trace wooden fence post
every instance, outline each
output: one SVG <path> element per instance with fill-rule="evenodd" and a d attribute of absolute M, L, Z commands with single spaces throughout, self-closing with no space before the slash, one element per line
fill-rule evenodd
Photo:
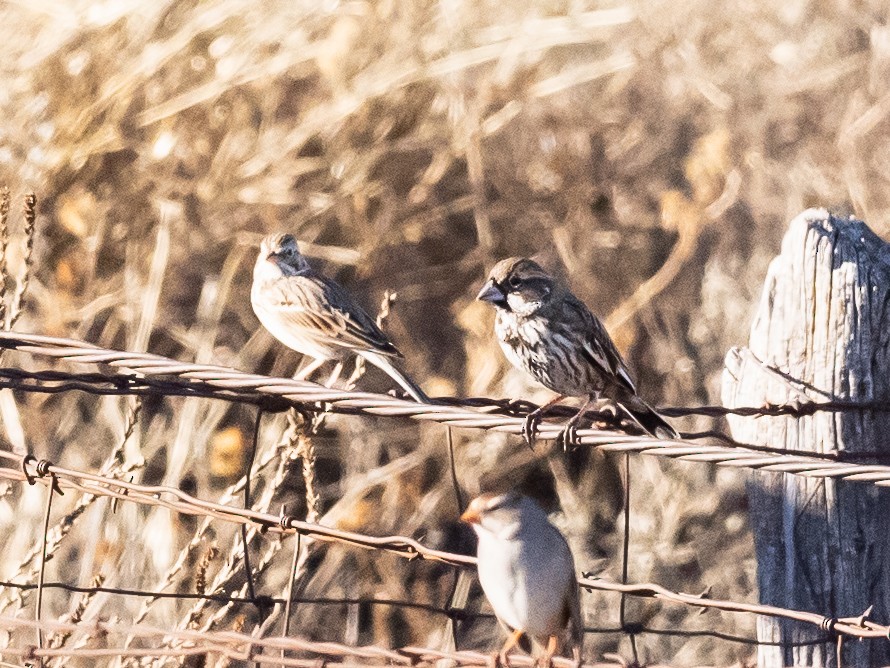
<path fill-rule="evenodd" d="M 771 263 L 747 349 L 733 349 L 726 357 L 721 398 L 726 407 L 829 400 L 890 401 L 890 247 L 859 220 L 836 218 L 824 210 L 807 210 L 792 221 L 784 239 L 781 254 Z M 834 618 L 858 616 L 873 604 L 872 620 L 890 623 L 890 490 L 855 482 L 838 482 L 779 473 L 753 473 L 749 485 L 750 513 L 758 565 L 759 598 L 762 603 L 817 612 Z M 841 413 L 821 412 L 809 417 L 730 417 L 732 435 L 737 441 L 813 453 L 841 452 L 867 463 L 866 452 L 890 453 L 890 413 L 851 411 Z M 794 646 L 818 638 L 826 632 L 796 623 L 758 618 L 758 640 L 779 645 L 758 647 L 758 666 L 769 668 L 787 666 L 837 666 L 837 646 L 834 642 Z M 890 665 L 890 640 L 878 639 L 842 644 L 842 663 L 847 666 Z"/>

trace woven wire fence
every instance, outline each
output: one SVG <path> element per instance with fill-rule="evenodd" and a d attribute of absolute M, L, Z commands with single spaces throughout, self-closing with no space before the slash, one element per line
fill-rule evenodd
<path fill-rule="evenodd" d="M 27 452 L 0 451 L 0 478 L 11 484 L 41 484 L 45 489 L 45 508 L 39 548 L 22 560 L 38 567 L 19 580 L 0 581 L 0 591 L 36 592 L 36 619 L 0 613 L 0 625 L 8 631 L 33 631 L 33 643 L 0 649 L 2 656 L 38 664 L 62 658 L 118 658 L 123 661 L 175 659 L 181 662 L 193 656 L 266 665 L 297 666 L 367 663 L 416 664 L 448 660 L 454 665 L 489 665 L 494 657 L 477 652 L 408 646 L 395 648 L 312 641 L 292 633 L 289 625 L 296 606 L 366 605 L 408 608 L 445 620 L 458 647 L 457 622 L 486 615 L 451 604 L 433 605 L 408 600 L 307 597 L 292 589 L 296 573 L 311 567 L 308 545 L 328 543 L 442 564 L 462 572 L 476 567 L 474 557 L 433 549 L 407 536 L 376 536 L 319 525 L 310 499 L 308 522 L 282 511 L 277 514 L 250 508 L 251 469 L 217 501 L 199 498 L 175 486 L 135 484 L 120 466 L 109 466 L 96 473 L 61 467 Z M 380 416 L 437 423 L 450 428 L 494 430 L 519 435 L 532 404 L 484 399 L 439 398 L 425 405 L 387 395 L 332 389 L 306 381 L 251 374 L 219 366 L 187 363 L 150 354 L 111 350 L 75 340 L 1 332 L 0 348 L 82 364 L 101 365 L 101 372 L 35 371 L 0 367 L 0 387 L 30 393 L 86 392 L 91 394 L 145 397 L 199 397 L 257 406 L 254 452 L 262 414 L 294 409 L 309 417 L 333 413 Z M 890 466 L 845 460 L 843 452 L 801 456 L 779 448 L 738 444 L 723 436 L 721 444 L 699 442 L 716 434 L 685 434 L 683 440 L 663 440 L 633 433 L 633 426 L 611 425 L 607 428 L 580 429 L 576 444 L 624 454 L 624 514 L 622 582 L 612 581 L 584 572 L 578 581 L 583 590 L 615 593 L 620 611 L 618 627 L 586 628 L 588 634 L 607 633 L 703 636 L 755 646 L 766 643 L 714 629 L 676 630 L 627 621 L 624 608 L 628 597 L 657 599 L 675 605 L 798 621 L 813 626 L 813 638 L 799 644 L 836 643 L 839 653 L 844 639 L 890 638 L 890 627 L 870 620 L 867 611 L 857 618 L 833 618 L 810 612 L 727 600 L 676 591 L 655 583 L 629 583 L 631 455 L 637 453 L 733 467 L 851 481 L 880 486 L 890 486 Z M 86 503 L 103 496 L 112 499 L 112 511 L 124 502 L 153 506 L 202 520 L 199 538 L 214 521 L 237 526 L 243 539 L 227 553 L 228 575 L 240 569 L 246 581 L 237 594 L 220 594 L 220 577 L 208 584 L 200 563 L 197 592 L 150 591 L 108 586 L 97 580 L 87 586 L 45 581 L 45 564 Z M 143 599 L 142 612 L 132 621 L 79 619 L 76 610 L 65 620 L 49 620 L 42 616 L 42 603 L 48 590 L 62 590 L 88 598 L 99 594 Z M 811 415 L 817 411 L 890 410 L 887 403 L 816 402 L 803 404 L 729 409 L 717 406 L 664 408 L 665 415 Z M 295 536 L 288 588 L 274 597 L 257 590 L 253 578 L 271 564 L 287 536 Z M 152 602 L 164 599 L 195 601 L 191 621 L 182 628 L 156 628 L 143 622 Z M 266 621 L 253 633 L 213 630 L 211 622 L 238 605 L 259 610 Z M 53 499 L 69 490 L 82 494 L 79 506 L 53 526 L 51 522 Z M 280 538 L 254 562 L 245 546 L 259 532 Z M 544 422 L 537 435 L 542 442 L 558 438 L 561 426 Z M 195 540 L 170 572 L 167 585 L 198 544 Z M 509 665 L 533 665 L 531 657 L 513 654 Z M 257 471 L 275 465 L 274 456 L 253 463 Z M 137 419 L 140 403 L 136 403 L 128 424 L 128 433 Z M 220 607 L 206 621 L 210 603 Z M 572 665 L 567 659 L 555 658 L 554 665 Z M 243 493 L 245 504 L 236 506 L 235 499 Z M 136 638 L 152 646 L 134 646 Z M 565 415 L 559 408 L 548 415 Z"/>

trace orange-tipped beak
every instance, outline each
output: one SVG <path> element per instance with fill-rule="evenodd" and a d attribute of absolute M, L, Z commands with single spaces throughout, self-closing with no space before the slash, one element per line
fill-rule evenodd
<path fill-rule="evenodd" d="M 466 523 L 471 524 L 477 524 L 481 522 L 481 518 L 477 511 L 473 508 L 469 508 L 460 516 L 460 520 Z"/>

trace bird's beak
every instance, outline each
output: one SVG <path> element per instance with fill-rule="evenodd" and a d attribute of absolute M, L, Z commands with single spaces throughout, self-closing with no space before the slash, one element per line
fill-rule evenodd
<path fill-rule="evenodd" d="M 506 296 L 502 289 L 491 279 L 489 279 L 478 294 L 476 298 L 478 300 L 491 303 L 500 306 L 506 305 Z"/>
<path fill-rule="evenodd" d="M 466 523 L 471 524 L 478 524 L 481 522 L 481 518 L 479 514 L 474 508 L 469 508 L 460 516 L 460 520 Z"/>

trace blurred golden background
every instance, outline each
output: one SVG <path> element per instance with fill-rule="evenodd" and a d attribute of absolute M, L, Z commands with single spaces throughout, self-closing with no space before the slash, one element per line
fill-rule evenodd
<path fill-rule="evenodd" d="M 887 238 L 889 190 L 890 34 L 887 3 L 802 0 L 786 2 L 492 2 L 467 0 L 351 2 L 44 1 L 0 3 L 0 178 L 18 201 L 28 189 L 39 195 L 35 263 L 25 311 L 15 328 L 265 373 L 291 375 L 299 359 L 262 331 L 249 306 L 251 267 L 262 234 L 293 231 L 306 255 L 374 312 L 386 289 L 398 294 L 384 328 L 406 356 L 405 368 L 430 394 L 545 399 L 551 395 L 508 366 L 491 334 L 492 312 L 472 300 L 493 262 L 511 255 L 536 255 L 604 319 L 647 399 L 660 406 L 719 403 L 719 377 L 728 347 L 744 343 L 765 272 L 790 218 L 810 205 L 854 213 Z M 412 534 L 431 545 L 470 552 L 473 539 L 458 525 L 441 428 L 333 415 L 314 437 L 322 522 L 367 532 Z M 757 600 L 743 473 L 634 457 L 630 578 L 725 598 Z M 578 567 L 620 578 L 621 459 L 584 452 L 556 462 L 532 456 L 516 438 L 462 431 L 457 434 L 457 469 L 466 494 L 515 483 L 544 500 L 571 539 Z M 100 502 L 79 516 L 51 564 L 51 576 L 87 583 L 97 574 L 120 586 L 188 589 L 201 556 L 231 549 L 234 534 L 225 526 L 204 534 L 175 576 L 166 576 L 197 532 L 194 520 L 125 505 L 113 516 Z M 251 410 L 182 398 L 147 402 L 123 456 L 138 481 L 169 483 L 213 499 L 242 474 L 254 418 Z M 128 401 L 68 394 L 0 400 L 4 447 L 23 446 L 64 465 L 96 470 L 123 437 Z M 451 575 L 437 567 L 330 547 L 317 557 L 303 585 L 306 593 L 444 601 Z M 415 610 L 303 606 L 297 612 L 301 633 L 316 639 L 428 644 L 443 639 L 442 620 Z M 649 634 L 636 639 L 640 659 L 680 665 L 727 664 L 752 657 L 753 647 L 712 639 Z M 8 489 L 0 502 L 2 575 L 19 573 L 43 511 L 40 496 Z M 632 600 L 629 616 L 663 628 L 718 628 L 753 637 L 751 620 Z M 303 479 L 298 465 L 257 473 L 271 508 L 303 504 Z M 492 650 L 500 632 L 489 619 L 460 625 L 459 646 Z M 618 612 L 615 595 L 583 595 L 588 626 L 613 626 Z M 97 596 L 88 613 L 134 619 L 141 602 Z M 184 623 L 190 604 L 163 600 L 152 606 L 147 619 L 160 626 Z M 588 634 L 586 656 L 631 652 L 626 635 Z M 262 426 L 261 451 L 276 452 L 286 421 L 270 415 Z M 289 560 L 282 554 L 265 575 L 262 589 L 280 593 Z M 257 622 L 252 607 L 216 618 L 216 629 Z M 718 422 L 692 417 L 676 424 L 687 432 L 725 427 Z M 359 387 L 387 391 L 390 379 L 372 369 Z M 22 245 L 16 236 L 10 247 L 10 271 L 21 272 Z M 45 610 L 59 617 L 75 603 L 55 595 Z M 3 591 L 0 609 L 32 604 Z M 37 365 L 23 356 L 8 355 L 5 365 Z M 485 609 L 476 586 L 470 604 Z"/>

